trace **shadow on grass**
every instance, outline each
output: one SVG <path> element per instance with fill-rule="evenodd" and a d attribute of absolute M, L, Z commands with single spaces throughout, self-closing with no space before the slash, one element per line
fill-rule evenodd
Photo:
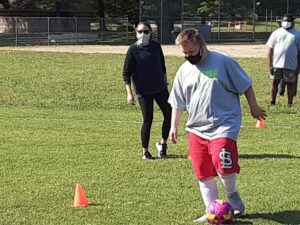
<path fill-rule="evenodd" d="M 187 159 L 187 156 L 185 155 L 180 155 L 168 154 L 166 158 L 167 159 Z"/>
<path fill-rule="evenodd" d="M 243 154 L 239 155 L 239 158 L 244 159 L 262 159 L 271 158 L 288 159 L 300 159 L 300 157 L 299 156 L 295 156 L 286 154 Z M 185 155 L 180 155 L 168 154 L 166 158 L 163 159 L 187 159 L 187 156 Z M 158 157 L 154 157 L 154 159 L 161 159 Z"/>
<path fill-rule="evenodd" d="M 290 159 L 300 159 L 300 157 L 286 154 L 243 154 L 239 155 L 239 158 L 244 159 L 258 159 L 273 158 Z"/>
<path fill-rule="evenodd" d="M 105 205 L 103 203 L 91 202 L 90 202 L 88 206 L 89 207 L 100 207 L 101 205 L 101 207 Z"/>
<path fill-rule="evenodd" d="M 180 155 L 168 154 L 166 157 L 162 158 L 161 158 L 157 156 L 153 156 L 153 160 L 164 160 L 179 159 L 187 159 L 187 156 L 185 155 Z"/>
<path fill-rule="evenodd" d="M 254 223 L 250 221 L 243 221 L 235 220 L 231 223 L 234 224 L 238 224 L 247 225 L 251 225 Z"/>
<path fill-rule="evenodd" d="M 254 219 L 263 219 L 280 223 L 281 224 L 285 224 L 294 225 L 299 224 L 300 218 L 300 211 L 281 211 L 283 212 L 271 213 L 262 213 L 248 214 L 244 216 L 243 217 L 243 218 Z"/>

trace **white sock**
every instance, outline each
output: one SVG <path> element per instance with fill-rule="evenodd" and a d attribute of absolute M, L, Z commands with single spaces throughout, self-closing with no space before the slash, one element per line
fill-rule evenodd
<path fill-rule="evenodd" d="M 199 218 L 193 220 L 193 222 L 207 222 L 207 218 L 206 215 L 202 215 L 204 216 L 200 216 Z"/>
<path fill-rule="evenodd" d="M 225 175 L 218 174 L 221 181 L 224 186 L 225 191 L 227 195 L 231 194 L 237 191 L 236 184 L 236 182 L 237 178 L 236 173 L 234 173 L 229 175 L 223 176 Z"/>
<path fill-rule="evenodd" d="M 200 191 L 206 208 L 208 206 L 209 202 L 215 199 L 217 199 L 219 198 L 218 193 L 218 191 L 216 183 L 214 179 L 215 178 L 210 178 L 212 179 L 201 181 L 200 179 L 199 181 Z"/>

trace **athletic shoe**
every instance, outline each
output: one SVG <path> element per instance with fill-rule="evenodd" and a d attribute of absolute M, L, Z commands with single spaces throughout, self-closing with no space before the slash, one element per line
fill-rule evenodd
<path fill-rule="evenodd" d="M 160 142 L 156 142 L 156 146 L 158 157 L 163 158 L 165 158 L 167 155 L 167 151 L 168 147 L 167 144 L 161 144 Z"/>
<path fill-rule="evenodd" d="M 234 193 L 228 195 L 228 197 L 229 201 L 232 206 L 234 210 L 234 216 L 237 217 L 243 215 L 245 210 L 245 206 L 238 192 L 234 192 Z"/>
<path fill-rule="evenodd" d="M 198 222 L 202 223 L 207 222 L 207 218 L 204 214 L 203 216 L 201 216 L 198 218 L 193 220 L 193 222 Z"/>
<path fill-rule="evenodd" d="M 154 159 L 149 151 L 148 151 L 144 153 L 142 157 L 142 160 L 150 160 Z"/>

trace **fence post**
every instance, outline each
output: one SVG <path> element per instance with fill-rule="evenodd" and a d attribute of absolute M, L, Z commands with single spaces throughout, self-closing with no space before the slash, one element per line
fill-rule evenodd
<path fill-rule="evenodd" d="M 271 33 L 273 30 L 273 16 L 272 7 L 271 9 L 271 20 L 270 18 L 271 22 Z"/>
<path fill-rule="evenodd" d="M 220 30 L 221 16 L 221 11 L 220 13 L 221 9 L 220 11 L 220 5 L 219 3 L 218 10 L 218 42 L 220 39 Z"/>
<path fill-rule="evenodd" d="M 181 30 L 183 30 L 184 18 L 184 0 L 182 0 L 181 3 Z"/>
<path fill-rule="evenodd" d="M 266 30 L 265 30 L 267 33 L 268 29 L 268 9 L 266 9 Z"/>
<path fill-rule="evenodd" d="M 160 43 L 163 44 L 163 11 L 164 5 L 163 7 L 164 0 L 160 0 L 160 8 L 161 6 L 160 11 L 161 9 L 160 14 Z"/>
<path fill-rule="evenodd" d="M 48 38 L 48 47 L 50 44 L 50 17 L 47 17 L 47 24 L 48 28 L 47 26 Z"/>
<path fill-rule="evenodd" d="M 15 45 L 18 46 L 18 17 L 15 17 Z"/>
<path fill-rule="evenodd" d="M 79 18 L 75 17 L 75 36 L 76 40 L 74 41 L 76 41 L 76 45 L 78 45 L 78 19 Z"/>
<path fill-rule="evenodd" d="M 252 14 L 253 20 L 253 30 L 252 37 L 252 41 L 255 41 L 255 19 L 256 15 L 255 17 L 256 5 L 256 0 L 252 0 L 253 4 L 253 9 L 251 10 L 253 10 Z"/>
<path fill-rule="evenodd" d="M 127 27 L 126 25 L 127 29 L 126 33 L 127 35 L 127 45 L 129 42 L 129 38 L 128 34 L 129 30 L 128 25 L 129 27 L 128 17 L 126 17 L 126 21 Z"/>
<path fill-rule="evenodd" d="M 101 28 L 102 42 L 104 39 L 104 18 L 105 17 L 101 18 Z"/>

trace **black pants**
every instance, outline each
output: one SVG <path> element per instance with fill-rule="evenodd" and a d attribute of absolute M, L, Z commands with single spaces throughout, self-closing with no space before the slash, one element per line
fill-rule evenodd
<path fill-rule="evenodd" d="M 156 103 L 157 103 L 161 110 L 164 118 L 162 126 L 162 138 L 164 139 L 168 139 L 169 132 L 171 123 L 171 107 L 169 103 L 168 104 L 169 93 L 167 89 L 163 91 L 152 95 L 148 95 L 144 96 L 140 95 L 138 96 L 138 100 L 142 111 L 143 119 L 143 124 L 141 129 L 141 133 L 142 147 L 144 148 L 148 148 L 150 137 L 150 133 L 153 120 L 154 103 L 154 99 Z"/>

